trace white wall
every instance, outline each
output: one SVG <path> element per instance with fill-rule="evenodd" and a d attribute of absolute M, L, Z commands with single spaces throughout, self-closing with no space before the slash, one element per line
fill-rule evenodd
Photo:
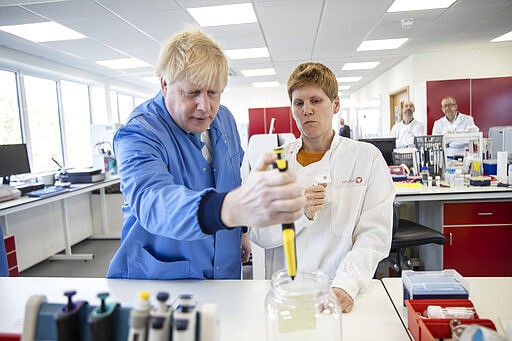
<path fill-rule="evenodd" d="M 280 85 L 279 87 L 261 88 L 248 87 L 243 89 L 233 89 L 229 87 L 229 81 L 227 87 L 222 95 L 221 103 L 227 106 L 232 112 L 238 122 L 248 123 L 248 108 L 276 107 L 289 106 L 290 102 L 287 94 L 286 85 Z"/>
<path fill-rule="evenodd" d="M 354 107 L 363 100 L 380 99 L 382 130 L 385 136 L 390 129 L 389 118 L 389 94 L 408 85 L 410 89 L 410 98 L 415 104 L 415 117 L 426 124 L 426 82 L 433 80 L 502 77 L 512 76 L 512 47 L 498 47 L 491 49 L 476 49 L 445 52 L 436 52 L 412 55 L 386 72 L 370 83 L 351 95 L 351 102 Z"/>

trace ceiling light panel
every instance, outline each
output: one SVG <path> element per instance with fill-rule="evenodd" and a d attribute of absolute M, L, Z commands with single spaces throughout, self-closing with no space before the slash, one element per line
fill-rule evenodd
<path fill-rule="evenodd" d="M 409 0 L 395 0 L 386 12 L 396 12 L 413 11 L 433 9 L 447 8 L 451 6 L 456 0 L 413 0 L 415 1 Z"/>
<path fill-rule="evenodd" d="M 253 48 L 241 49 L 225 50 L 226 55 L 231 59 L 245 59 L 260 58 L 269 57 L 269 53 L 267 47 L 262 47 L 264 48 Z"/>
<path fill-rule="evenodd" d="M 4 31 L 9 33 L 34 42 L 42 42 L 57 41 L 79 39 L 87 38 L 82 34 L 57 23 L 53 22 L 43 22 L 41 23 L 35 23 L 18 25 L 0 26 L 0 30 Z"/>
<path fill-rule="evenodd" d="M 252 83 L 253 87 L 261 88 L 266 87 L 275 87 L 279 86 L 279 82 L 275 81 L 272 81 L 268 82 L 254 82 Z"/>
<path fill-rule="evenodd" d="M 343 83 L 355 82 L 359 81 L 362 77 L 357 76 L 354 76 L 350 77 L 337 77 L 338 82 Z"/>
<path fill-rule="evenodd" d="M 143 67 L 151 66 L 151 65 L 145 62 L 135 58 L 123 58 L 119 59 L 115 59 L 109 60 L 97 61 L 97 64 L 113 69 L 119 70 L 122 69 L 127 69 Z"/>
<path fill-rule="evenodd" d="M 354 70 L 366 70 L 375 68 L 378 64 L 379 66 L 379 62 L 359 62 L 357 63 L 347 63 L 343 65 L 342 69 L 343 71 Z"/>
<path fill-rule="evenodd" d="M 241 73 L 246 77 L 264 76 L 269 75 L 275 75 L 276 73 L 274 68 L 263 68 L 259 69 L 253 69 L 241 70 Z"/>
<path fill-rule="evenodd" d="M 391 39 L 371 40 L 363 41 L 356 51 L 384 50 L 396 49 L 402 46 L 409 38 L 397 38 L 395 39 Z"/>
<path fill-rule="evenodd" d="M 242 4 L 237 4 L 216 6 L 212 6 L 192 8 L 187 8 L 187 10 L 202 27 L 228 25 L 248 23 L 252 23 L 257 22 L 256 16 L 253 7 L 251 3 L 244 3 Z"/>
<path fill-rule="evenodd" d="M 512 40 L 512 31 L 509 32 L 504 34 L 503 35 L 491 40 L 491 42 L 495 42 L 510 41 Z"/>

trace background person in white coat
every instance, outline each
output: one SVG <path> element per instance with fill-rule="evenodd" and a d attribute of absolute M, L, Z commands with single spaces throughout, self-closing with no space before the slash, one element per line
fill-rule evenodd
<path fill-rule="evenodd" d="M 295 221 L 296 234 L 297 263 L 299 272 L 309 272 L 319 269 L 329 274 L 331 284 L 344 312 L 349 312 L 359 291 L 366 286 L 374 274 L 379 262 L 389 255 L 392 231 L 393 202 L 395 193 L 389 170 L 379 150 L 372 145 L 340 137 L 332 128 L 332 116 L 339 110 L 338 85 L 335 75 L 330 69 L 319 63 L 308 62 L 298 66 L 288 78 L 288 92 L 291 102 L 292 114 L 301 132 L 301 137 L 284 146 L 284 158 L 288 160 L 289 166 L 297 175 L 297 183 L 305 189 L 307 201 L 303 216 Z M 275 271 L 285 268 L 280 225 L 264 229 L 251 229 L 250 237 L 253 242 L 266 249 L 266 275 L 268 279 Z"/>
<path fill-rule="evenodd" d="M 441 108 L 445 116 L 435 121 L 433 126 L 432 135 L 443 135 L 449 133 L 474 132 L 478 132 L 479 128 L 476 126 L 472 117 L 468 115 L 460 113 L 457 106 L 456 101 L 454 97 L 449 96 L 442 99 L 441 104 Z"/>
<path fill-rule="evenodd" d="M 415 147 L 414 142 L 414 137 L 424 135 L 424 125 L 413 116 L 415 109 L 414 103 L 410 101 L 403 102 L 402 120 L 396 123 L 392 128 L 390 133 L 391 137 L 396 137 L 396 148 L 402 148 Z"/>

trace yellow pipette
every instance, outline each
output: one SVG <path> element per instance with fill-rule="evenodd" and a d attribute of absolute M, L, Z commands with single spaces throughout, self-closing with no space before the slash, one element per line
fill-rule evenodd
<path fill-rule="evenodd" d="M 283 248 L 289 276 L 293 279 L 295 278 L 297 269 L 296 247 L 295 242 L 295 227 L 293 222 L 289 223 L 283 223 L 282 226 Z M 288 165 L 286 160 L 282 158 L 283 148 L 273 149 L 277 156 L 277 159 L 274 164 L 274 168 L 278 168 L 282 172 L 288 170 Z"/>

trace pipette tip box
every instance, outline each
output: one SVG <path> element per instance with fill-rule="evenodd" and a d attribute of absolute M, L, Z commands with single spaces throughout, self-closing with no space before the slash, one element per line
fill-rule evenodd
<path fill-rule="evenodd" d="M 450 269 L 439 271 L 421 271 L 405 270 L 402 272 L 403 292 L 404 305 L 406 300 L 415 299 L 413 300 L 428 299 L 468 299 L 469 295 L 469 286 L 466 280 L 455 270 Z"/>

